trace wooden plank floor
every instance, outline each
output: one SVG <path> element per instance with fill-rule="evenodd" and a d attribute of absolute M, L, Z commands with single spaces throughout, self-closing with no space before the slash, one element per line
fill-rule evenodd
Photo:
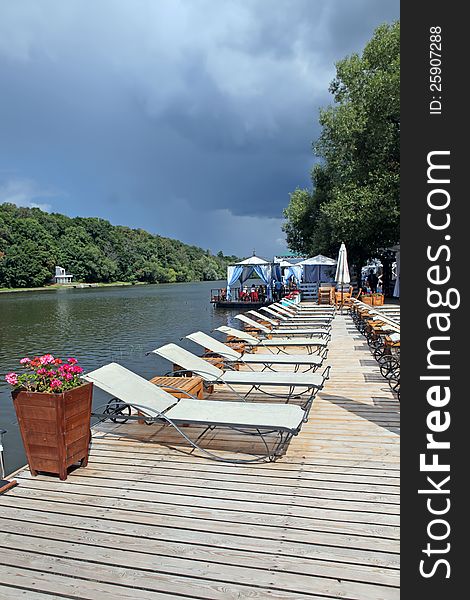
<path fill-rule="evenodd" d="M 188 598 L 221 599 L 249 598 L 298 599 L 342 598 L 360 600 L 390 600 L 399 598 L 399 406 L 349 317 L 338 315 L 334 321 L 328 363 L 332 365 L 330 380 L 315 401 L 309 419 L 281 459 L 273 464 L 237 465 L 214 462 L 194 455 L 166 428 L 138 424 L 102 427 L 94 436 L 89 467 L 74 471 L 64 483 L 48 475 L 32 478 L 26 468 L 16 475 L 20 485 L 0 498 L 0 600 L 13 598 L 160 599 Z M 202 446 L 223 454 L 244 456 L 256 451 L 256 443 L 248 436 L 218 430 L 203 438 Z M 219 389 L 214 396 L 226 397 Z"/>

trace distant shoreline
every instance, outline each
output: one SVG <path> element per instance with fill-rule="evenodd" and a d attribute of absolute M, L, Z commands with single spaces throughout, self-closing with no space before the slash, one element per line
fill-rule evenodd
<path fill-rule="evenodd" d="M 27 288 L 0 288 L 0 294 L 5 293 L 31 292 L 40 291 L 55 291 L 63 289 L 83 289 L 107 287 L 118 287 L 140 285 L 150 285 L 146 282 L 113 282 L 111 283 L 78 283 L 67 285 L 55 284 L 46 286 Z"/>

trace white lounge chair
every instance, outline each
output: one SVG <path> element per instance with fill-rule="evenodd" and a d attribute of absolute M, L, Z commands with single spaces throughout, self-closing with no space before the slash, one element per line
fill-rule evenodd
<path fill-rule="evenodd" d="M 299 316 L 277 311 L 272 308 L 263 306 L 259 309 L 263 311 L 271 317 L 278 320 L 283 324 L 297 324 L 302 325 L 322 323 L 331 323 L 333 316 L 328 314 L 309 317 L 310 316 Z M 248 311 L 252 313 L 255 311 Z M 262 315 L 264 319 L 266 317 Z"/>
<path fill-rule="evenodd" d="M 283 348 L 292 347 L 305 347 L 309 354 L 315 353 L 319 354 L 323 348 L 325 348 L 331 338 L 330 334 L 325 338 L 297 338 L 293 337 L 289 338 L 259 339 L 247 332 L 228 326 L 221 326 L 215 329 L 227 335 L 240 340 L 252 347 L 262 347 L 272 351 L 276 349 L 277 353 L 284 352 Z"/>
<path fill-rule="evenodd" d="M 111 363 L 83 376 L 85 380 L 90 382 L 113 397 L 102 412 L 94 412 L 93 416 L 102 421 L 109 419 L 122 423 L 128 420 L 144 419 L 148 423 L 155 422 L 172 426 L 193 448 L 197 449 L 210 458 L 224 462 L 245 463 L 265 460 L 274 461 L 281 455 L 291 438 L 299 433 L 305 414 L 299 406 L 274 403 L 256 403 L 204 400 L 192 398 L 177 398 L 131 371 L 116 363 Z M 266 452 L 261 456 L 251 459 L 233 459 L 217 455 L 213 452 L 203 448 L 199 443 L 205 432 L 216 427 L 221 427 L 256 436 L 260 439 Z M 193 440 L 180 427 L 184 424 L 201 426 L 206 429 Z M 138 411 L 141 415 L 131 414 L 131 410 Z"/>
<path fill-rule="evenodd" d="M 305 420 L 316 394 L 323 387 L 325 380 L 329 378 L 329 365 L 321 375 L 316 373 L 308 373 L 244 371 L 228 370 L 224 371 L 218 368 L 176 344 L 170 343 L 155 349 L 152 352 L 164 358 L 173 364 L 180 366 L 182 371 L 196 374 L 201 377 L 209 384 L 225 384 L 235 393 L 233 386 L 249 386 L 249 390 L 243 395 L 243 399 L 247 398 L 254 390 L 272 396 L 282 397 L 287 402 L 294 397 L 307 396 L 302 405 L 305 411 Z M 266 387 L 286 388 L 286 393 L 275 394 L 271 391 L 267 392 Z"/>
<path fill-rule="evenodd" d="M 330 333 L 331 329 L 330 325 L 320 326 L 313 328 L 290 328 L 284 327 L 274 328 L 270 328 L 255 321 L 243 314 L 240 314 L 233 317 L 268 336 L 279 336 L 287 338 L 296 336 L 313 337 L 313 336 L 324 337 Z"/>
<path fill-rule="evenodd" d="M 279 304 L 292 307 L 293 308 L 301 310 L 305 309 L 312 310 L 325 310 L 329 309 L 333 310 L 335 309 L 334 305 L 320 305 L 316 302 L 309 301 L 295 302 L 289 298 L 283 297 L 279 302 Z"/>
<path fill-rule="evenodd" d="M 289 318 L 316 319 L 314 318 L 320 319 L 320 318 L 332 320 L 335 314 L 329 310 L 325 311 L 301 311 L 301 312 L 290 309 L 280 305 L 276 305 L 272 304 L 269 308 L 277 313 Z"/>
<path fill-rule="evenodd" d="M 334 315 L 337 309 L 333 306 L 317 305 L 313 305 L 310 307 L 300 304 L 292 304 L 281 303 L 270 305 L 273 307 L 278 307 L 283 309 L 291 314 L 300 315 L 321 315 L 319 314 L 335 316 Z"/>
<path fill-rule="evenodd" d="M 255 310 L 250 310 L 246 313 L 253 316 L 264 324 L 264 323 L 268 323 L 271 327 L 294 328 L 316 327 L 320 328 L 331 327 L 331 320 L 326 318 L 327 319 L 315 318 L 314 320 L 302 319 L 292 319 L 288 318 L 282 319 L 278 316 L 276 320 L 273 316 L 264 315 Z"/>
<path fill-rule="evenodd" d="M 238 352 L 229 346 L 211 336 L 201 331 L 197 331 L 185 337 L 212 353 L 222 357 L 230 363 L 240 363 L 250 368 L 253 366 L 262 366 L 264 370 L 268 369 L 274 371 L 275 366 L 283 365 L 292 366 L 295 372 L 299 371 L 301 367 L 305 367 L 304 372 L 311 371 L 316 371 L 322 364 L 328 353 L 328 347 L 324 348 L 321 355 L 291 354 L 279 354 L 263 353 L 259 354 L 251 353 L 242 353 Z"/>
<path fill-rule="evenodd" d="M 321 305 L 314 303 L 293 303 L 286 299 L 283 299 L 277 304 L 289 310 L 297 312 L 330 312 L 335 313 L 336 309 L 334 305 Z"/>

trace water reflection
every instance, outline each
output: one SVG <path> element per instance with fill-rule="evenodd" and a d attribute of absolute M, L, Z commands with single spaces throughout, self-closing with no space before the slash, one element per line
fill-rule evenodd
<path fill-rule="evenodd" d="M 185 284 L 77 289 L 6 294 L 0 294 L 0 427 L 9 430 L 5 438 L 7 470 L 11 471 L 23 465 L 25 461 L 10 394 L 10 388 L 4 382 L 4 373 L 17 369 L 20 357 L 48 352 L 61 357 L 76 356 L 85 370 L 91 370 L 111 361 L 116 361 L 145 377 L 169 371 L 170 364 L 155 355 L 146 357 L 145 352 L 165 343 L 178 341 L 181 337 L 198 329 L 208 332 L 218 326 L 232 320 L 233 313 L 213 309 L 209 302 L 211 288 L 215 282 Z M 200 350 L 190 342 L 180 342 L 194 352 Z M 104 401 L 104 396 L 96 393 L 95 405 Z"/>

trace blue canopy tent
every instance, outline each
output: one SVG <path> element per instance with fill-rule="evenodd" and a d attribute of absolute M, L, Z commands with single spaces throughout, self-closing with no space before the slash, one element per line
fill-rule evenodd
<path fill-rule="evenodd" d="M 318 255 L 300 262 L 296 266 L 302 266 L 302 281 L 305 283 L 333 283 L 335 280 L 335 269 L 337 262 L 336 260 L 322 255 Z"/>
<path fill-rule="evenodd" d="M 243 288 L 244 282 L 248 280 L 255 272 L 266 286 L 268 300 L 272 300 L 272 282 L 281 280 L 281 270 L 279 264 L 270 262 L 254 255 L 245 260 L 227 267 L 227 299 L 231 301 L 231 289 L 238 281 Z"/>

